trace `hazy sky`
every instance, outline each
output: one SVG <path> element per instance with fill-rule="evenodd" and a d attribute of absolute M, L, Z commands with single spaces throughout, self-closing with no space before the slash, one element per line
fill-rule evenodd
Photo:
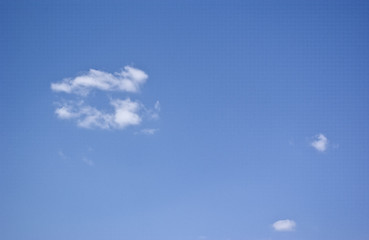
<path fill-rule="evenodd" d="M 0 2 L 0 77 L 1 143 L 0 172 L 0 238 L 10 240 L 282 240 L 365 240 L 369 237 L 369 1 L 296 0 L 276 1 L 6 1 Z"/>

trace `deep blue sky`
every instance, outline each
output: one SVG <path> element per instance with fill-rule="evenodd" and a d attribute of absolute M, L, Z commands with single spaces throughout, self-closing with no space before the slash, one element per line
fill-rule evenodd
<path fill-rule="evenodd" d="M 0 173 L 0 238 L 11 240 L 82 240 L 147 240 L 254 240 L 302 239 L 326 240 L 369 240 L 369 1 L 292 1 L 1 1 L 0 6 L 0 78 L 1 142 Z M 52 90 L 51 84 L 85 75 L 91 68 L 108 73 L 120 72 L 126 66 L 142 70 L 149 76 L 138 92 L 92 90 L 87 97 Z M 54 111 L 67 102 L 79 109 L 78 101 L 110 114 L 115 110 L 108 102 L 128 98 L 142 105 L 142 122 L 122 128 L 112 125 L 106 129 L 94 126 L 87 128 L 78 126 L 79 116 L 72 119 L 61 119 Z M 289 220 L 297 225 L 288 227 L 290 231 L 279 231 L 272 225 L 280 220 Z M 159 117 L 152 120 L 148 115 L 157 110 Z M 153 106 L 160 101 L 160 111 Z"/>

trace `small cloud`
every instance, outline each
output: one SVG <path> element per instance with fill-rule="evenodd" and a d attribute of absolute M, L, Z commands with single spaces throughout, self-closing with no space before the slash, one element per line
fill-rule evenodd
<path fill-rule="evenodd" d="M 156 101 L 155 106 L 154 105 L 155 110 L 160 111 L 161 108 L 160 103 L 159 101 Z"/>
<path fill-rule="evenodd" d="M 153 129 L 145 128 L 147 129 L 142 129 L 138 132 L 136 134 L 152 135 L 153 135 L 158 131 L 160 130 L 158 129 Z"/>
<path fill-rule="evenodd" d="M 138 102 L 134 102 L 129 99 L 123 100 L 119 100 L 119 99 L 111 102 L 111 104 L 115 107 L 115 111 L 113 119 L 113 125 L 114 125 L 118 128 L 123 128 L 130 125 L 136 125 L 140 124 L 141 120 L 142 120 L 138 113 L 141 107 L 139 103 Z"/>
<path fill-rule="evenodd" d="M 59 157 L 63 159 L 67 159 L 67 157 L 62 150 L 59 150 L 58 153 Z"/>
<path fill-rule="evenodd" d="M 94 166 L 95 165 L 93 161 L 85 157 L 81 159 L 83 160 L 82 161 L 89 166 Z"/>
<path fill-rule="evenodd" d="M 274 223 L 273 222 L 273 227 L 275 231 L 294 231 L 296 226 L 296 223 L 292 220 L 287 219 L 285 220 L 279 220 Z"/>
<path fill-rule="evenodd" d="M 69 119 L 73 118 L 78 117 L 78 114 L 74 113 L 70 107 L 68 106 L 63 106 L 61 107 L 56 109 L 55 112 L 60 119 Z"/>
<path fill-rule="evenodd" d="M 315 148 L 317 150 L 321 152 L 324 152 L 327 148 L 328 144 L 328 140 L 324 135 L 320 133 L 321 134 L 319 134 L 315 136 L 315 140 L 311 143 L 311 146 Z"/>

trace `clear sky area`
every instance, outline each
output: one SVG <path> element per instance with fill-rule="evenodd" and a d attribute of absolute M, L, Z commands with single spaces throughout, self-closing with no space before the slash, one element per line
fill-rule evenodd
<path fill-rule="evenodd" d="M 0 150 L 0 239 L 9 240 L 288 240 L 369 240 L 369 1 L 345 0 L 175 1 L 15 1 L 5 0 L 0 2 Z"/>

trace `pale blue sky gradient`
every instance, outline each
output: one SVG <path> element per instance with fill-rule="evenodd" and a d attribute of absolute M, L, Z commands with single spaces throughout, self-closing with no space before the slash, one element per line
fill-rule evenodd
<path fill-rule="evenodd" d="M 302 239 L 369 240 L 369 26 L 369 1 L 257 1 L 1 1 L 0 6 L 0 67 L 1 150 L 0 165 L 0 238 L 10 240 L 102 240 L 256 240 Z M 89 97 L 89 104 L 111 111 L 109 100 L 129 97 L 151 109 L 160 100 L 159 120 L 144 119 L 141 124 L 120 129 L 80 128 L 74 121 L 59 119 L 55 113 L 56 103 L 74 96 L 52 91 L 51 84 L 86 73 L 90 68 L 111 73 L 120 71 L 125 66 L 132 66 L 145 72 L 149 77 L 139 93 L 94 91 Z M 281 232 L 273 229 L 273 222 L 288 219 L 297 224 L 293 231 Z M 325 151 L 319 151 L 310 144 L 322 133 L 328 140 Z M 157 129 L 153 135 L 142 134 L 141 129 Z"/>

